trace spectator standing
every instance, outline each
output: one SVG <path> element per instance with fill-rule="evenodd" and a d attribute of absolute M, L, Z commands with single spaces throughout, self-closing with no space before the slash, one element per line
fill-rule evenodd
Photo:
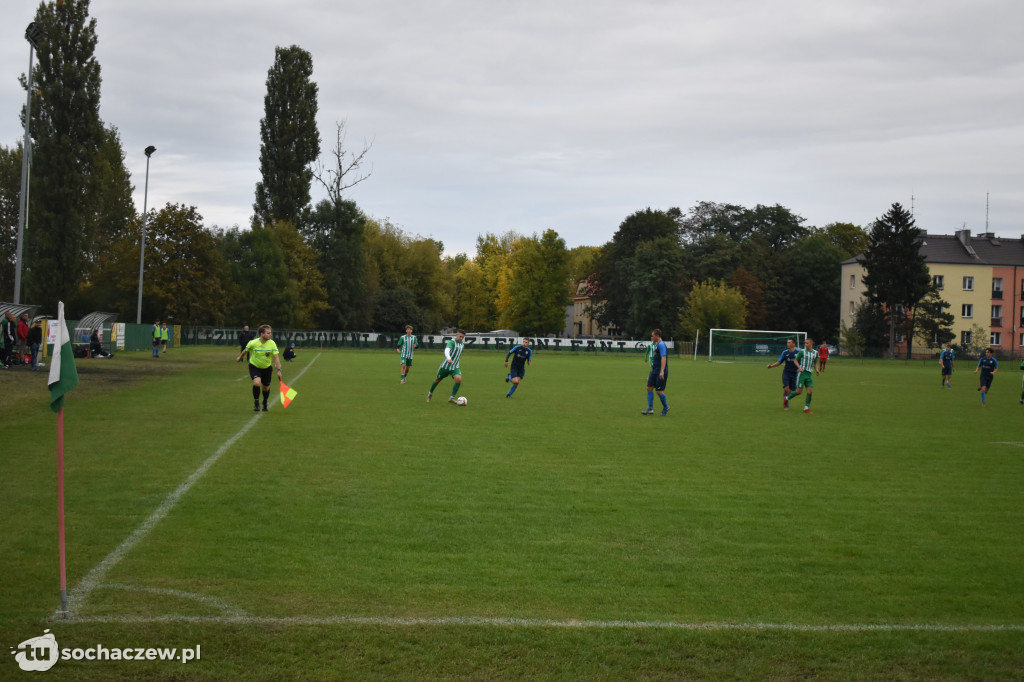
<path fill-rule="evenodd" d="M 28 313 L 22 313 L 17 322 L 16 332 L 18 343 L 19 364 L 26 364 L 28 359 L 27 347 L 28 347 L 27 339 L 29 330 L 29 318 Z"/>
<path fill-rule="evenodd" d="M 38 368 L 38 354 L 42 341 L 42 334 L 41 321 L 37 320 L 33 324 L 29 330 L 27 338 L 31 355 L 31 370 L 35 372 Z"/>

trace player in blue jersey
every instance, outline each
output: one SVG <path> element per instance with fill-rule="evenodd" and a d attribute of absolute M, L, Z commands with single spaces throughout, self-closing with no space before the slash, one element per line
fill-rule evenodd
<path fill-rule="evenodd" d="M 947 343 L 943 351 L 940 353 L 939 362 L 941 369 L 942 388 L 951 389 L 951 380 L 954 369 L 953 363 L 954 361 L 954 353 L 950 343 Z"/>
<path fill-rule="evenodd" d="M 654 392 L 658 393 L 663 409 L 659 416 L 666 416 L 670 408 L 664 393 L 668 377 L 667 354 L 667 347 L 662 338 L 661 329 L 654 329 L 651 335 L 651 367 L 647 382 L 647 397 L 648 407 L 641 413 L 645 415 L 654 414 L 653 403 Z"/>
<path fill-rule="evenodd" d="M 525 370 L 527 365 L 531 365 L 532 355 L 532 349 L 530 349 L 530 338 L 524 338 L 521 344 L 516 345 L 507 353 L 505 361 L 505 367 L 509 369 L 509 357 L 512 357 L 512 364 L 506 377 L 506 382 L 512 384 L 505 398 L 510 398 L 516 390 L 520 382 L 525 376 Z"/>
<path fill-rule="evenodd" d="M 782 351 L 777 361 L 766 366 L 770 369 L 781 365 L 783 366 L 782 379 L 783 401 L 784 410 L 788 410 L 789 406 L 789 401 L 788 397 L 790 393 L 794 392 L 798 374 L 796 366 L 793 362 L 796 356 L 796 340 L 790 337 L 787 341 L 787 348 Z"/>
<path fill-rule="evenodd" d="M 981 392 L 981 398 L 982 406 L 985 406 L 987 393 L 991 387 L 994 375 L 998 370 L 998 362 L 994 356 L 991 348 L 986 348 L 984 357 L 980 358 L 974 373 L 977 374 L 979 370 L 981 371 L 980 384 L 977 390 Z"/>

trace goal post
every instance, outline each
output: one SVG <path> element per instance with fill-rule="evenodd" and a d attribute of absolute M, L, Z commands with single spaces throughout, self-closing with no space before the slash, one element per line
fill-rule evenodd
<path fill-rule="evenodd" d="M 794 338 L 798 349 L 803 347 L 807 332 L 773 330 L 727 329 L 711 328 L 709 332 L 708 349 L 708 362 L 734 362 L 769 358 L 773 361 L 786 347 L 787 339 Z"/>

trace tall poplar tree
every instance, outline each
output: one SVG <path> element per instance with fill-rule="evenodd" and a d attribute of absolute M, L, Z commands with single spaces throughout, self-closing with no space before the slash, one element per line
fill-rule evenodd
<path fill-rule="evenodd" d="M 57 300 L 68 300 L 73 297 L 87 269 L 95 235 L 96 198 L 91 182 L 105 133 L 99 114 L 101 75 L 95 52 L 97 42 L 96 21 L 89 17 L 89 0 L 63 0 L 40 4 L 34 20 L 43 32 L 37 51 L 38 61 L 34 70 L 33 85 L 38 94 L 33 99 L 31 130 L 34 140 L 30 201 L 30 221 L 25 232 L 25 299 L 55 312 Z"/>
<path fill-rule="evenodd" d="M 316 125 L 318 109 L 318 86 L 312 81 L 313 61 L 309 52 L 295 45 L 287 48 L 276 47 L 274 65 L 268 71 L 264 118 L 260 122 L 261 145 L 260 152 L 260 167 L 262 180 L 255 185 L 254 222 L 268 226 L 281 221 L 288 222 L 300 229 L 307 216 L 311 199 L 310 190 L 313 176 L 310 166 L 320 155 L 320 137 Z"/>
<path fill-rule="evenodd" d="M 13 295 L 17 230 L 20 190 L 21 162 L 21 146 L 7 147 L 0 145 L 0 300 L 14 300 Z"/>

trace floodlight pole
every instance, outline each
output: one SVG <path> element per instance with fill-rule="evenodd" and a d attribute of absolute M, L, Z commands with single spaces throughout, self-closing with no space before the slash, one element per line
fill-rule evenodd
<path fill-rule="evenodd" d="M 148 185 L 149 165 L 151 154 L 157 150 L 153 145 L 147 147 L 144 151 L 147 158 L 146 167 L 146 173 L 144 195 L 144 205 L 141 242 L 140 251 L 140 267 L 138 291 L 137 316 L 136 324 L 141 324 L 141 314 L 144 268 L 144 254 L 146 242 L 146 229 L 148 214 L 147 210 L 148 194 Z"/>
<path fill-rule="evenodd" d="M 29 64 L 26 81 L 27 98 L 25 110 L 21 184 L 15 260 L 15 274 L 13 298 L 13 303 L 20 304 L 23 244 L 28 215 L 28 199 L 31 149 L 30 126 L 33 83 L 33 63 L 34 53 L 38 46 L 38 41 L 43 35 L 41 27 L 32 22 L 26 27 L 25 37 L 30 45 L 30 51 Z"/>

